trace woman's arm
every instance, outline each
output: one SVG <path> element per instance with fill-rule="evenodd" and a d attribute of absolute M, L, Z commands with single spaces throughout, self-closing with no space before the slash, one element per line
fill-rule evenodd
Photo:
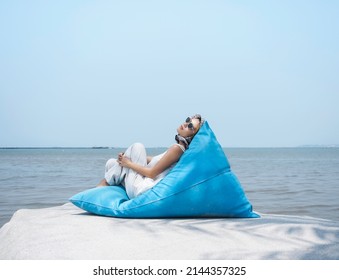
<path fill-rule="evenodd" d="M 131 161 L 128 157 L 124 156 L 122 156 L 120 160 L 118 160 L 119 164 L 124 167 L 130 168 L 132 169 L 143 176 L 148 177 L 153 179 L 155 178 L 161 173 L 170 167 L 170 166 L 178 161 L 183 152 L 180 147 L 176 146 L 178 145 L 172 145 L 167 151 L 164 155 L 153 167 L 143 166 L 135 163 Z"/>

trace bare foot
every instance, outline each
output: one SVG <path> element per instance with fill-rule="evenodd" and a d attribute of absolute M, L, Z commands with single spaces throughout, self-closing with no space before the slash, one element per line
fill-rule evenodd
<path fill-rule="evenodd" d="M 109 186 L 109 185 L 105 179 L 102 179 L 97 186 L 98 187 L 100 187 Z"/>

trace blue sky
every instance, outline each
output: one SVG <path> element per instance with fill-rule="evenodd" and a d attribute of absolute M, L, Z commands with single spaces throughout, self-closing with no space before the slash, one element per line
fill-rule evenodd
<path fill-rule="evenodd" d="M 172 145 L 177 126 L 189 115 L 200 113 L 207 119 L 223 147 L 288 147 L 306 144 L 339 144 L 339 1 L 201 1 L 197 0 L 143 1 L 93 1 L 80 0 L 38 1 L 0 0 L 0 147 L 17 146 L 127 146 L 136 141 L 142 142 L 148 147 Z"/>

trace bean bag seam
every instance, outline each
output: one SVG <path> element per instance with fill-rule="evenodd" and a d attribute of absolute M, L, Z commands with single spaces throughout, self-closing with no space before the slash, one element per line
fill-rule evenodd
<path fill-rule="evenodd" d="M 192 185 L 191 186 L 179 191 L 165 197 L 162 197 L 156 200 L 153 200 L 149 202 L 142 204 L 136 206 L 131 208 L 125 209 L 123 210 L 132 210 L 143 207 L 156 202 L 163 200 L 181 193 L 193 188 L 202 183 L 214 179 L 214 178 L 226 173 L 230 173 L 230 172 L 229 168 L 226 168 L 226 169 L 217 174 L 213 176 L 198 182 Z M 128 202 L 126 201 L 121 204 Z"/>

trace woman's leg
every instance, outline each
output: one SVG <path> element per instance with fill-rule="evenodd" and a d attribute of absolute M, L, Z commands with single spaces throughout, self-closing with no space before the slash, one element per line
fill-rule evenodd
<path fill-rule="evenodd" d="M 138 192 L 138 186 L 144 181 L 144 177 L 138 173 L 131 169 L 125 168 L 124 167 L 122 172 L 125 176 L 125 180 L 124 180 L 126 191 L 130 199 L 136 196 Z M 135 143 L 126 150 L 125 155 L 126 156 L 131 159 L 131 161 L 140 165 L 145 166 L 147 165 L 147 157 L 146 150 L 143 144 L 139 143 Z"/>
<path fill-rule="evenodd" d="M 123 179 L 123 178 L 121 175 L 122 171 L 122 167 L 119 164 L 115 158 L 112 158 L 107 161 L 105 168 L 105 179 L 108 185 L 120 185 Z"/>
<path fill-rule="evenodd" d="M 127 195 L 131 198 L 135 197 L 138 193 L 138 187 L 143 186 L 144 177 L 131 169 L 127 168 L 122 168 L 119 164 L 116 159 L 112 158 L 113 159 L 108 160 L 105 167 L 105 178 L 100 182 L 98 186 L 120 185 L 124 185 L 126 189 Z M 128 148 L 124 154 L 126 156 L 133 162 L 143 166 L 147 166 L 147 157 L 146 150 L 143 144 L 139 143 L 135 143 Z"/>
<path fill-rule="evenodd" d="M 99 187 L 104 186 L 109 186 L 109 185 L 106 180 L 107 179 L 102 179 L 97 186 Z"/>

